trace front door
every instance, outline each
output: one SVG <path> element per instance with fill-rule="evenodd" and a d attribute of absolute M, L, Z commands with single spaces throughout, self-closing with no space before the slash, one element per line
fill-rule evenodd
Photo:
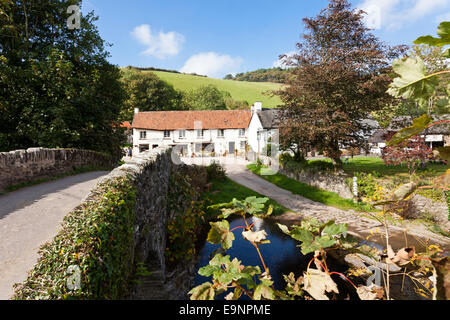
<path fill-rule="evenodd" d="M 229 142 L 229 149 L 228 153 L 230 154 L 234 154 L 235 150 L 235 142 Z"/>

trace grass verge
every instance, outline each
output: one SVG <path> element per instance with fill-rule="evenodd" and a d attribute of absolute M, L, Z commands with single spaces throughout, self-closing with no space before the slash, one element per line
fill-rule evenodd
<path fill-rule="evenodd" d="M 227 177 L 222 180 L 212 180 L 212 186 L 209 192 L 208 192 L 203 195 L 203 199 L 212 205 L 215 204 L 226 203 L 230 202 L 235 198 L 241 200 L 251 196 L 264 197 L 266 196 L 260 194 L 237 183 Z M 273 200 L 270 198 L 266 205 L 272 205 L 274 209 L 272 215 L 276 216 L 282 214 L 286 212 L 292 211 Z M 208 214 L 210 215 L 217 214 L 218 212 L 209 211 Z"/>
<path fill-rule="evenodd" d="M 360 203 L 355 203 L 351 200 L 342 198 L 336 193 L 323 190 L 289 178 L 281 174 L 277 173 L 270 175 L 261 175 L 269 169 L 262 166 L 254 164 L 247 165 L 248 169 L 262 178 L 276 185 L 281 188 L 289 191 L 293 193 L 323 204 L 344 210 L 369 211 L 373 210 L 369 205 Z"/>

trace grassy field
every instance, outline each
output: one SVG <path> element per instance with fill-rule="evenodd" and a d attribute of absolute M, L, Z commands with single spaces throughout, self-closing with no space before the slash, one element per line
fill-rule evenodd
<path fill-rule="evenodd" d="M 282 103 L 278 97 L 272 97 L 264 92 L 278 89 L 282 85 L 274 83 L 254 82 L 249 82 L 228 80 L 216 79 L 190 75 L 156 71 L 151 71 L 163 80 L 174 86 L 175 89 L 182 91 L 188 91 L 211 84 L 216 86 L 220 90 L 229 92 L 234 100 L 247 101 L 251 106 L 254 102 L 259 101 L 263 103 L 263 107 L 275 107 Z"/>
<path fill-rule="evenodd" d="M 234 198 L 241 200 L 251 196 L 255 196 L 263 198 L 264 196 L 235 182 L 228 178 L 222 181 L 216 180 L 210 181 L 214 184 L 209 192 L 204 194 L 203 199 L 209 199 L 212 204 L 216 204 L 225 203 L 231 202 Z M 271 199 L 267 202 L 266 206 L 273 205 L 274 209 L 272 214 L 276 216 L 284 213 L 290 211 L 290 210 L 277 203 L 277 202 Z"/>
<path fill-rule="evenodd" d="M 261 171 L 266 168 L 255 164 L 251 164 L 246 167 L 254 173 L 283 189 L 290 191 L 293 193 L 323 204 L 345 210 L 367 211 L 370 210 L 369 206 L 359 203 L 355 203 L 351 200 L 342 198 L 336 193 L 323 190 L 289 178 L 279 173 L 272 175 L 261 175 Z"/>
<path fill-rule="evenodd" d="M 406 165 L 402 166 L 398 165 L 386 165 L 382 159 L 378 157 L 355 157 L 352 161 L 351 157 L 348 162 L 344 162 L 343 169 L 347 174 L 352 175 L 356 172 L 361 172 L 370 173 L 374 171 L 378 172 L 382 175 L 405 176 L 409 176 L 408 169 Z M 445 165 L 428 163 L 426 169 L 420 169 L 416 172 L 421 173 L 428 173 L 431 175 L 436 176 L 444 173 L 449 168 Z M 323 161 L 327 161 L 332 162 L 328 158 Z M 309 162 L 313 162 L 317 160 L 312 160 Z"/>

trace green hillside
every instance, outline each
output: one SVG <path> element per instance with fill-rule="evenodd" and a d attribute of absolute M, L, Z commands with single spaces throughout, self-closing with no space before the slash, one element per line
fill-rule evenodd
<path fill-rule="evenodd" d="M 281 103 L 280 97 L 271 97 L 267 94 L 263 94 L 264 92 L 277 89 L 281 87 L 281 84 L 262 82 L 250 82 L 216 79 L 190 75 L 156 71 L 152 71 L 159 77 L 170 84 L 173 85 L 175 89 L 182 91 L 189 91 L 199 87 L 211 84 L 216 86 L 220 90 L 229 92 L 235 100 L 243 101 L 247 101 L 250 105 L 257 101 L 263 102 L 263 107 L 275 107 Z"/>

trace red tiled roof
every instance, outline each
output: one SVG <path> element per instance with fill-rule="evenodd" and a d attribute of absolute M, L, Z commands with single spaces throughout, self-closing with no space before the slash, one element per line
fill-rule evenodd
<path fill-rule="evenodd" d="M 177 130 L 179 129 L 194 130 L 194 122 L 201 121 L 201 129 L 227 129 L 248 128 L 251 118 L 251 112 L 246 110 L 208 110 L 206 111 L 164 111 L 142 112 L 135 114 L 131 128 L 155 130 Z"/>

